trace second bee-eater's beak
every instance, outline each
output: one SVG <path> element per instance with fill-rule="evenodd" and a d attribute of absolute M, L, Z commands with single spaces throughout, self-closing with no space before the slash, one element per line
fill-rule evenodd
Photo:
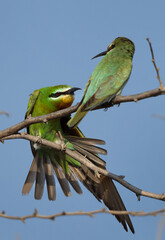
<path fill-rule="evenodd" d="M 67 94 L 73 94 L 75 91 L 80 90 L 81 90 L 81 88 L 77 88 L 75 87 L 70 89 L 66 92 L 64 93 Z"/>
<path fill-rule="evenodd" d="M 92 58 L 90 59 L 93 60 L 95 58 L 106 55 L 107 54 L 107 50 L 98 54 Z"/>

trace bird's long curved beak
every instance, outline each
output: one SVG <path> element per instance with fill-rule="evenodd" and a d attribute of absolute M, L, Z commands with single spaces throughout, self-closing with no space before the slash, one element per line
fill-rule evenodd
<path fill-rule="evenodd" d="M 70 89 L 66 92 L 64 93 L 67 94 L 74 94 L 75 91 L 80 90 L 82 89 L 80 88 L 78 88 L 74 87 Z"/>
<path fill-rule="evenodd" d="M 90 59 L 93 60 L 95 58 L 106 55 L 107 51 L 107 50 L 98 54 L 92 58 Z"/>

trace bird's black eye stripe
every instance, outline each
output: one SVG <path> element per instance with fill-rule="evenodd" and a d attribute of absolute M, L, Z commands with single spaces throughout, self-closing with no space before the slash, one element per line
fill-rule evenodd
<path fill-rule="evenodd" d="M 112 50 L 115 46 L 115 44 L 112 44 L 108 49 L 108 51 Z"/>
<path fill-rule="evenodd" d="M 55 98 L 60 96 L 64 93 L 60 92 L 55 92 L 57 93 L 53 93 L 48 96 L 54 98 Z"/>
<path fill-rule="evenodd" d="M 52 98 L 56 98 L 62 95 L 74 95 L 74 92 L 81 89 L 82 88 L 78 88 L 74 87 L 75 88 L 71 88 L 63 92 L 59 92 L 53 93 L 49 95 L 50 99 L 52 96 Z"/>

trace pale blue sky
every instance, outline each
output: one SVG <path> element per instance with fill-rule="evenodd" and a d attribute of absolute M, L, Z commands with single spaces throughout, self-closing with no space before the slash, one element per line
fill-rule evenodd
<path fill-rule="evenodd" d="M 160 69 L 160 74 L 164 83 L 165 70 L 164 66 L 165 62 L 164 54 L 165 50 L 164 40 L 165 14 L 164 16 L 165 3 L 161 1 L 102 0 L 80 1 L 71 0 L 67 1 L 19 0 L 0 0 L 0 67 L 1 90 L 0 101 L 0 110 L 8 111 L 11 115 L 10 117 L 0 116 L 1 130 L 23 120 L 30 94 L 37 88 L 62 84 L 66 84 L 84 89 L 86 83 L 92 72 L 101 59 L 90 60 L 93 56 L 102 51 L 118 36 L 124 36 L 129 38 L 135 43 L 136 49 L 133 62 L 133 70 L 129 81 L 124 90 L 123 95 L 133 94 L 159 87 L 155 71 L 152 64 L 150 50 L 145 37 L 149 37 L 153 45 L 156 61 Z M 164 95 L 136 103 L 125 103 L 118 107 L 114 107 L 105 112 L 101 110 L 89 113 L 79 125 L 86 136 L 104 139 L 109 153 L 105 158 L 107 162 L 107 168 L 114 173 L 126 176 L 126 180 L 140 188 L 149 191 L 159 193 L 165 192 L 164 170 L 165 166 L 164 146 L 165 140 L 165 121 L 151 117 L 153 113 L 165 115 L 164 106 Z M 80 210 L 87 211 L 103 208 L 105 206 L 99 203 L 85 188 L 81 197 L 73 192 L 71 198 L 66 198 L 58 185 L 57 201 L 53 202 L 48 202 L 46 188 L 42 200 L 38 201 L 33 199 L 34 188 L 28 196 L 22 196 L 21 190 L 32 160 L 32 156 L 28 142 L 21 140 L 12 140 L 0 145 L 1 156 L 0 181 L 0 211 L 5 210 L 8 215 L 22 215 L 31 214 L 36 208 L 40 214 L 51 214 L 63 211 L 76 211 Z M 35 219 L 29 220 L 24 225 L 22 222 L 0 219 L 0 239 L 52 239 L 110 239 L 133 239 L 137 240 L 146 239 L 155 240 L 158 226 L 161 217 L 136 217 L 132 218 L 135 230 L 135 235 L 125 232 L 122 227 L 113 216 L 102 214 L 93 218 L 85 217 L 64 217 L 52 221 Z M 151 211 L 160 209 L 165 207 L 164 202 L 142 197 L 139 203 L 135 195 L 117 183 L 118 189 L 128 210 L 137 211 Z M 78 91 L 75 103 L 81 99 L 83 91 Z"/>

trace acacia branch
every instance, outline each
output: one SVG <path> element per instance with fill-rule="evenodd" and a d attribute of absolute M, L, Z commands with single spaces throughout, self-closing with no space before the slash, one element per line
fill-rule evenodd
<path fill-rule="evenodd" d="M 156 211 L 149 212 L 139 211 L 124 211 L 106 210 L 104 207 L 103 209 L 90 211 L 88 212 L 81 211 L 71 212 L 66 212 L 64 211 L 60 213 L 48 215 L 42 215 L 37 213 L 39 212 L 35 209 L 33 214 L 22 216 L 10 216 L 5 214 L 5 211 L 2 211 L 2 213 L 0 213 L 0 217 L 12 220 L 19 220 L 25 223 L 25 220 L 34 218 L 45 219 L 54 220 L 59 217 L 66 216 L 85 216 L 94 217 L 94 215 L 102 213 L 109 214 L 117 215 L 121 215 L 140 216 L 156 216 L 165 213 L 165 209 L 161 209 Z"/>
<path fill-rule="evenodd" d="M 79 154 L 75 151 L 71 150 L 66 147 L 64 150 L 64 147 L 62 145 L 54 143 L 44 139 L 42 139 L 39 137 L 33 136 L 28 134 L 24 132 L 16 134 L 14 134 L 9 136 L 2 139 L 2 141 L 12 139 L 23 139 L 34 142 L 34 143 L 38 143 L 48 147 L 56 149 L 60 151 L 65 151 L 66 154 L 75 159 L 86 166 L 91 169 L 97 174 L 101 174 L 105 176 L 107 176 L 114 180 L 118 182 L 125 187 L 131 191 L 135 193 L 138 198 L 138 200 L 140 200 L 140 196 L 143 196 L 156 199 L 159 200 L 165 201 L 165 196 L 162 192 L 162 194 L 157 194 L 145 191 L 141 189 L 134 186 L 128 182 L 124 180 L 122 176 L 119 176 L 109 172 L 105 169 L 100 168 L 96 166 L 86 158 L 86 157 Z"/>

